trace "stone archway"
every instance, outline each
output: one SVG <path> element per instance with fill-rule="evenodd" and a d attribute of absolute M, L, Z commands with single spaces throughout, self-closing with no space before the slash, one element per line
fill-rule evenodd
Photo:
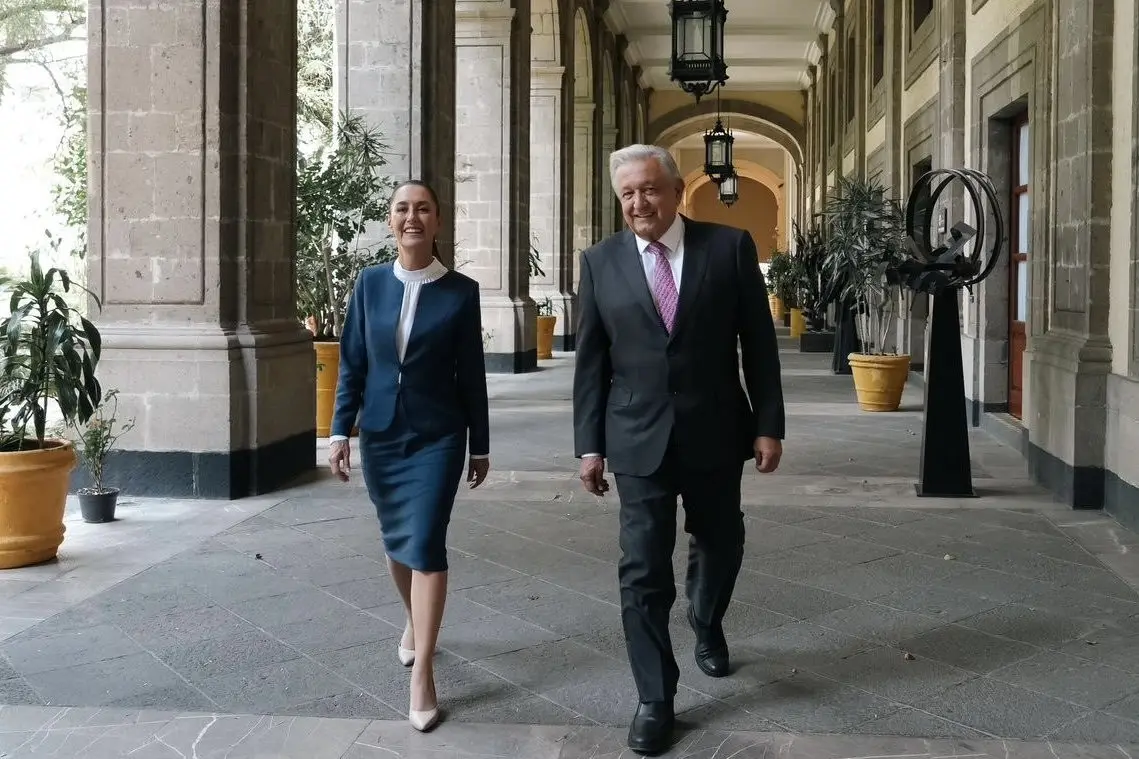
<path fill-rule="evenodd" d="M 731 121 L 731 128 L 751 132 L 768 137 L 782 146 L 791 155 L 795 165 L 802 165 L 804 160 L 804 127 L 792 118 L 768 106 L 741 100 L 725 99 L 719 105 L 721 114 Z M 711 129 L 715 122 L 717 111 L 716 101 L 704 101 L 673 110 L 652 121 L 648 128 L 648 140 L 654 144 L 669 145 L 688 135 Z"/>
<path fill-rule="evenodd" d="M 752 161 L 740 159 L 734 162 L 738 176 L 749 179 L 767 188 L 775 198 L 776 210 L 776 238 L 778 247 L 782 250 L 787 250 L 789 246 L 789 231 L 784 220 L 787 208 L 788 200 L 785 196 L 785 181 L 770 169 Z M 700 169 L 695 169 L 685 176 L 685 191 L 681 208 L 687 211 L 691 206 L 692 200 L 701 188 L 711 183 L 711 179 Z"/>

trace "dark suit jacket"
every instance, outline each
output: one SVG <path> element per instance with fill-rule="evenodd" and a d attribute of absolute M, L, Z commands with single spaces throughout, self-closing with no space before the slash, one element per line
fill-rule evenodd
<path fill-rule="evenodd" d="M 489 410 L 482 338 L 479 287 L 475 281 L 452 270 L 421 290 L 403 362 L 398 359 L 396 332 L 402 305 L 404 284 L 396 278 L 391 263 L 367 268 L 360 273 L 352 294 L 340 340 L 340 371 L 331 434 L 348 435 L 359 412 L 359 428 L 382 432 L 392 424 L 397 404 L 401 402 L 408 422 L 415 431 L 431 437 L 469 432 L 469 451 L 472 456 L 489 454 Z"/>
<path fill-rule="evenodd" d="M 752 457 L 755 436 L 785 437 L 785 421 L 777 340 L 755 244 L 747 231 L 686 219 L 678 311 L 672 336 L 667 333 L 653 301 L 633 234 L 628 229 L 601 242 L 582 253 L 574 392 L 575 456 L 600 452 L 614 473 L 647 476 L 659 469 L 673 432 L 682 458 L 695 468 L 710 469 Z M 741 353 L 745 392 L 740 382 Z"/>

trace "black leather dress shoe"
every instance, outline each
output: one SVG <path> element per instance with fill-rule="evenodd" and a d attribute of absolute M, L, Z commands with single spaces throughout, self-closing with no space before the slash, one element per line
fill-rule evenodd
<path fill-rule="evenodd" d="M 651 756 L 663 753 L 671 747 L 673 729 L 675 720 L 672 702 L 643 702 L 639 704 L 629 729 L 628 740 L 628 747 L 638 753 Z"/>
<path fill-rule="evenodd" d="M 724 677 L 730 673 L 728 649 L 722 631 L 713 631 L 698 625 L 693 608 L 689 606 L 688 613 L 688 620 L 697 637 L 694 653 L 696 664 L 703 673 L 711 677 Z"/>

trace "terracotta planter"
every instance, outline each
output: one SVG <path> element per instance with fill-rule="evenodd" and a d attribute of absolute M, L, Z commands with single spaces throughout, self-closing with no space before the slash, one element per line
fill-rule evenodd
<path fill-rule="evenodd" d="M 55 557 L 64 537 L 63 519 L 71 471 L 76 465 L 76 455 L 70 442 L 59 440 L 45 441 L 45 449 L 0 453 L 0 568 L 14 568 L 43 562 Z"/>
<path fill-rule="evenodd" d="M 777 295 L 768 295 L 770 310 L 774 321 L 778 324 L 783 320 L 785 309 L 783 302 Z"/>
<path fill-rule="evenodd" d="M 895 356 L 891 355 L 880 356 L 851 353 L 848 358 L 852 371 L 859 405 L 862 410 L 871 412 L 894 411 L 898 410 L 910 367 L 910 355 Z"/>
<path fill-rule="evenodd" d="M 537 358 L 540 360 L 553 359 L 553 340 L 557 317 L 549 315 L 539 315 L 537 318 Z"/>
<path fill-rule="evenodd" d="M 793 308 L 790 311 L 790 337 L 797 338 L 806 332 L 806 323 L 801 309 Z"/>

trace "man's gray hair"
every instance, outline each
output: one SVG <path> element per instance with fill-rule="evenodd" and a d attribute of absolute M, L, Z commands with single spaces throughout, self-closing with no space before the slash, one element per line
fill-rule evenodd
<path fill-rule="evenodd" d="M 630 163 L 655 159 L 671 178 L 679 183 L 683 183 L 683 177 L 671 153 L 666 149 L 657 145 L 635 144 L 617 150 L 611 153 L 609 164 L 611 185 L 616 192 L 616 174 L 621 167 Z"/>

